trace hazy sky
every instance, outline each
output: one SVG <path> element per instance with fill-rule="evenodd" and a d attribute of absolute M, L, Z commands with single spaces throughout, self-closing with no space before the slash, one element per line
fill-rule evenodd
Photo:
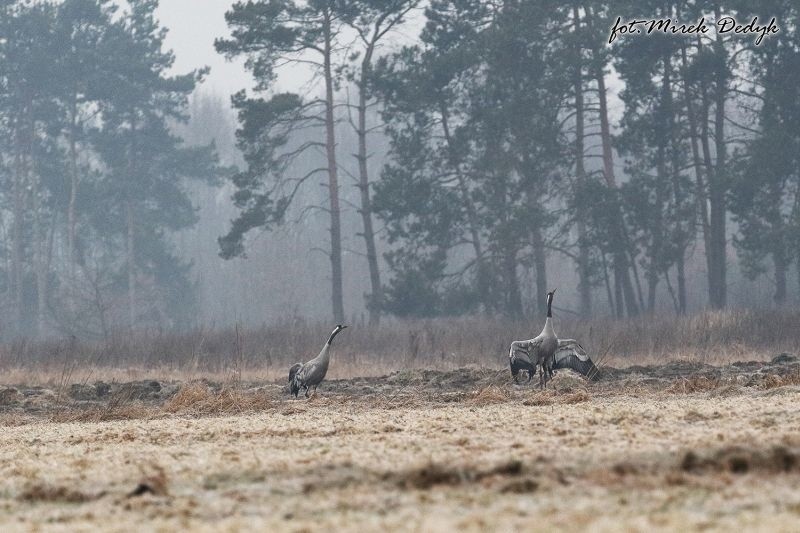
<path fill-rule="evenodd" d="M 242 88 L 252 86 L 251 78 L 244 68 L 242 61 L 227 62 L 224 57 L 216 53 L 214 46 L 214 39 L 229 35 L 223 15 L 235 1 L 233 0 L 161 0 L 158 12 L 159 21 L 169 29 L 166 44 L 176 53 L 175 72 L 183 72 L 204 66 L 211 66 L 211 72 L 203 87 L 217 92 L 230 94 Z"/>
<path fill-rule="evenodd" d="M 227 37 L 229 33 L 224 17 L 225 12 L 234 4 L 236 0 L 161 0 L 157 14 L 161 23 L 169 29 L 166 45 L 176 53 L 175 73 L 181 73 L 207 65 L 212 69 L 202 89 L 225 94 L 231 94 L 243 88 L 252 86 L 253 82 L 243 65 L 243 59 L 228 63 L 224 57 L 216 53 L 213 40 L 220 37 Z M 285 66 L 278 71 L 277 89 L 287 91 L 314 92 L 316 88 L 308 83 L 311 78 L 309 71 L 303 67 Z M 386 45 L 396 46 L 400 43 L 412 41 L 419 32 L 424 21 L 420 11 L 399 31 L 392 34 L 386 40 Z"/>
<path fill-rule="evenodd" d="M 231 94 L 243 88 L 252 87 L 252 79 L 244 68 L 242 59 L 230 63 L 214 50 L 214 40 L 219 37 L 227 37 L 229 33 L 224 18 L 225 13 L 236 0 L 161 0 L 158 12 L 159 21 L 169 29 L 166 45 L 176 53 L 175 72 L 179 73 L 205 66 L 211 67 L 211 71 L 201 90 L 225 94 Z M 307 89 L 308 73 L 301 69 L 284 67 L 280 70 L 278 87 L 282 90 L 301 91 L 301 86 Z M 610 113 L 615 120 L 621 110 L 621 105 L 616 96 L 620 86 L 614 74 L 609 78 L 610 100 Z M 417 34 L 422 23 L 421 15 L 418 22 L 409 24 L 400 35 L 393 35 L 392 39 L 413 40 L 413 36 Z"/>

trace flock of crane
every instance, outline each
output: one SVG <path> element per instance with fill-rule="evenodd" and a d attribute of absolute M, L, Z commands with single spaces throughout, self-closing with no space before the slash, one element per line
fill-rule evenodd
<path fill-rule="evenodd" d="M 519 383 L 519 374 L 523 371 L 527 373 L 529 383 L 539 367 L 540 387 L 545 388 L 555 369 L 571 369 L 593 380 L 599 378 L 599 371 L 581 345 L 574 339 L 559 339 L 555 333 L 552 322 L 552 305 L 555 289 L 547 293 L 547 313 L 544 328 L 538 336 L 528 340 L 512 342 L 509 353 L 509 361 L 511 373 L 515 382 Z M 312 392 L 316 393 L 317 388 L 325 378 L 330 362 L 330 347 L 335 337 L 348 326 L 336 325 L 319 354 L 307 363 L 296 363 L 289 369 L 289 390 L 296 398 L 303 389 L 307 398 Z"/>

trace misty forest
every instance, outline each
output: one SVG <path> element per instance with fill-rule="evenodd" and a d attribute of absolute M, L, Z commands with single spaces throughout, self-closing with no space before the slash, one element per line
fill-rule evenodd
<path fill-rule="evenodd" d="M 743 531 L 797 531 L 800 506 L 800 1 L 782 0 L 0 0 L 0 531 Z"/>
<path fill-rule="evenodd" d="M 0 337 L 103 339 L 118 331 L 165 331 L 294 320 L 331 321 L 376 325 L 382 320 L 469 316 L 524 318 L 543 316 L 546 292 L 558 286 L 561 315 L 589 318 L 692 314 L 707 309 L 797 306 L 800 293 L 800 39 L 795 30 L 800 5 L 786 0 L 753 3 L 716 1 L 581 2 L 456 0 L 265 0 L 234 3 L 224 17 L 229 34 L 214 36 L 216 53 L 244 65 L 253 82 L 229 98 L 204 87 L 207 69 L 176 73 L 156 0 L 0 1 Z M 741 21 L 778 19 L 781 29 L 757 45 L 753 35 L 624 35 L 607 44 L 615 18 L 630 19 L 642 14 L 689 22 L 729 14 Z M 287 71 L 304 72 L 308 82 L 289 92 L 280 81 Z"/>

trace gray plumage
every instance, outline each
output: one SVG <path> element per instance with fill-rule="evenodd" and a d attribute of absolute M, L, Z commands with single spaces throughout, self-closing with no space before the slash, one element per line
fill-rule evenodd
<path fill-rule="evenodd" d="M 545 388 L 548 377 L 552 378 L 552 369 L 553 359 L 558 346 L 558 340 L 552 325 L 552 304 L 555 289 L 547 293 L 546 299 L 547 303 L 547 315 L 544 328 L 537 337 L 524 341 L 515 341 L 511 343 L 509 358 L 512 375 L 516 382 L 519 370 L 524 369 L 528 371 L 529 381 L 538 366 L 540 370 L 540 387 Z"/>
<path fill-rule="evenodd" d="M 540 386 L 544 388 L 548 379 L 552 378 L 554 369 L 570 368 L 592 379 L 597 379 L 599 372 L 583 348 L 577 341 L 571 339 L 560 341 L 554 331 L 552 323 L 552 303 L 555 291 L 547 292 L 547 315 L 545 325 L 541 333 L 537 337 L 524 341 L 512 341 L 509 356 L 509 362 L 512 375 L 517 383 L 520 370 L 527 370 L 529 382 L 538 367 L 540 372 Z"/>
<path fill-rule="evenodd" d="M 295 378 L 299 370 L 303 367 L 303 363 L 296 363 L 289 369 L 289 380 L 290 392 L 297 398 L 299 391 L 299 385 Z"/>
<path fill-rule="evenodd" d="M 330 361 L 330 348 L 333 340 L 338 333 L 348 326 L 337 325 L 331 333 L 327 341 L 318 355 L 313 359 L 305 363 L 297 363 L 292 366 L 289 371 L 289 385 L 291 394 L 297 397 L 301 389 L 305 389 L 305 396 L 309 398 L 309 392 L 312 387 L 315 393 L 317 388 L 324 379 L 328 369 Z"/>
<path fill-rule="evenodd" d="M 509 360 L 512 376 L 515 382 L 519 382 L 518 376 L 520 371 L 526 371 L 528 377 L 527 382 L 530 382 L 536 370 L 536 366 L 532 363 L 526 348 L 520 346 L 520 341 L 516 341 L 512 344 L 509 356 Z"/>
<path fill-rule="evenodd" d="M 593 381 L 597 381 L 600 377 L 600 372 L 582 346 L 575 339 L 559 339 L 557 347 L 551 361 L 550 370 L 570 369 L 579 373 Z M 509 356 L 512 375 L 515 381 L 518 382 L 518 375 L 521 370 L 527 370 L 529 383 L 538 366 L 543 369 L 539 347 L 541 346 L 538 337 L 527 341 L 513 341 Z"/>
<path fill-rule="evenodd" d="M 600 372 L 582 346 L 574 339 L 559 340 L 558 347 L 554 356 L 553 369 L 571 369 L 585 376 L 593 381 L 597 381 L 600 377 Z"/>

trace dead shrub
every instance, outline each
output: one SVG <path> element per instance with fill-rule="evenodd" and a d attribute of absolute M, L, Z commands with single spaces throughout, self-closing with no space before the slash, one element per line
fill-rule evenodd
<path fill-rule="evenodd" d="M 164 404 L 163 411 L 170 413 L 189 413 L 210 415 L 236 413 L 266 409 L 271 406 L 271 402 L 264 391 L 247 392 L 232 388 L 224 388 L 219 391 L 214 391 L 204 384 L 195 382 L 183 385 L 176 394 Z"/>
<path fill-rule="evenodd" d="M 574 404 L 588 401 L 592 398 L 587 391 L 583 390 L 579 390 L 569 394 L 565 395 L 561 397 L 561 403 L 568 404 Z"/>
<path fill-rule="evenodd" d="M 765 376 L 762 382 L 762 388 L 767 389 L 771 389 L 783 386 L 785 384 L 783 379 L 781 376 L 774 374 L 769 374 Z"/>
<path fill-rule="evenodd" d="M 189 383 L 182 386 L 174 396 L 164 403 L 163 410 L 170 413 L 185 411 L 190 409 L 194 406 L 208 402 L 213 398 L 213 393 L 207 386 L 201 383 Z"/>
<path fill-rule="evenodd" d="M 553 391 L 549 390 L 544 390 L 533 394 L 522 402 L 524 406 L 536 406 L 553 405 L 556 401 L 556 395 Z"/>
<path fill-rule="evenodd" d="M 575 404 L 589 401 L 591 397 L 587 390 L 579 390 L 572 392 L 560 394 L 552 390 L 543 390 L 535 393 L 523 400 L 522 404 L 526 406 L 543 406 L 559 404 Z"/>
<path fill-rule="evenodd" d="M 795 369 L 794 371 L 782 376 L 782 385 L 800 385 L 800 369 Z"/>
<path fill-rule="evenodd" d="M 768 374 L 762 382 L 762 388 L 769 389 L 792 385 L 800 385 L 800 370 L 796 370 L 784 375 L 772 374 Z"/>
<path fill-rule="evenodd" d="M 687 377 L 680 377 L 673 381 L 671 385 L 667 387 L 666 392 L 673 393 L 687 393 L 704 392 L 714 390 L 720 386 L 720 379 L 701 375 L 694 375 Z"/>
<path fill-rule="evenodd" d="M 506 402 L 510 399 L 510 395 L 509 391 L 494 385 L 490 385 L 473 393 L 470 403 L 477 405 L 487 405 Z"/>
<path fill-rule="evenodd" d="M 0 405 L 10 405 L 18 403 L 22 398 L 22 396 L 16 388 L 12 387 L 6 387 L 0 391 Z"/>

